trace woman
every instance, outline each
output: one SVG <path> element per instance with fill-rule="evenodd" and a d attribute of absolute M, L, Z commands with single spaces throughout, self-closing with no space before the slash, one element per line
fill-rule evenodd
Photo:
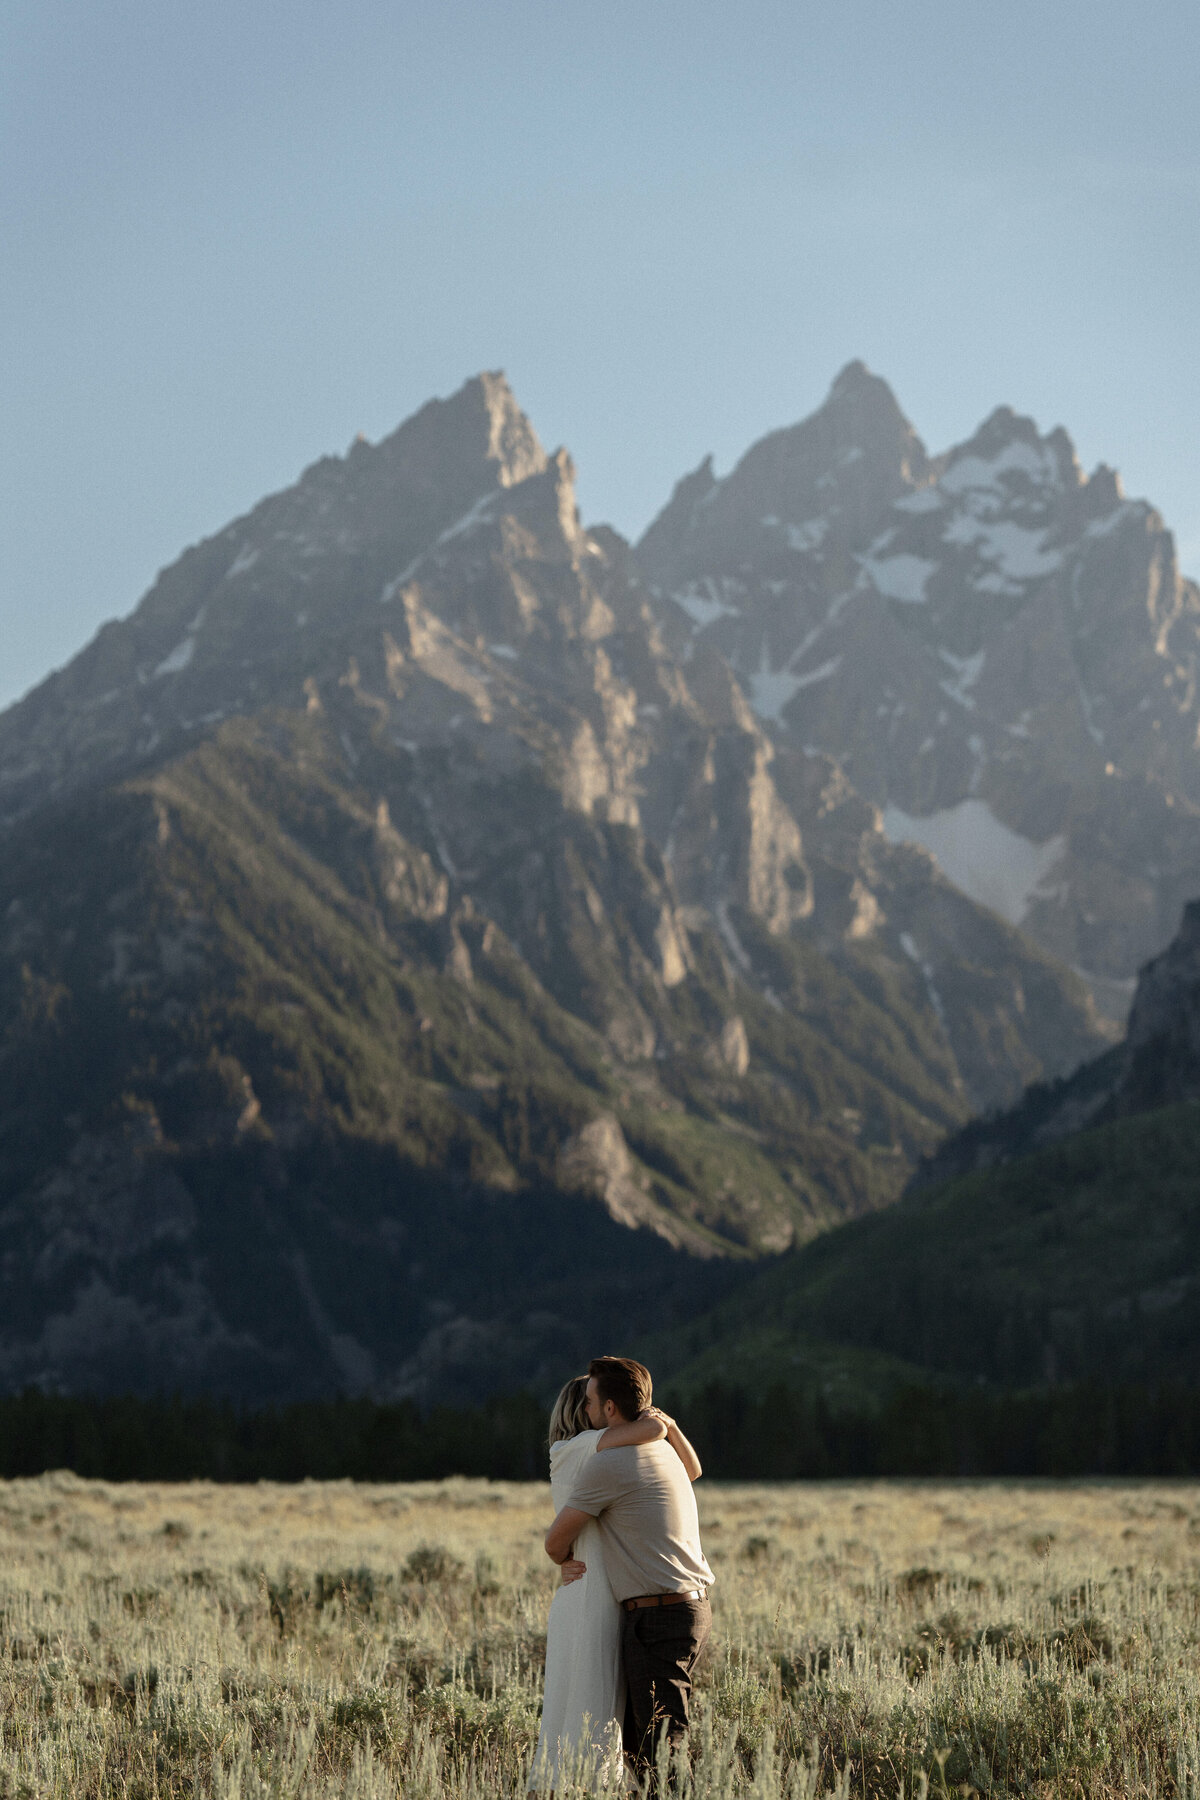
<path fill-rule="evenodd" d="M 619 1790 L 622 1784 L 621 1725 L 625 1699 L 620 1663 L 620 1613 L 607 1579 L 600 1531 L 594 1521 L 583 1528 L 572 1549 L 572 1560 L 586 1567 L 586 1573 L 561 1585 L 554 1595 L 548 1622 L 545 1687 L 541 1729 L 531 1777 L 530 1794 L 552 1793 L 571 1778 L 585 1778 L 594 1788 Z M 566 1503 L 586 1458 L 595 1453 L 669 1438 L 694 1479 L 700 1463 L 670 1418 L 653 1407 L 632 1422 L 619 1422 L 601 1430 L 590 1428 L 587 1412 L 587 1376 L 579 1376 L 566 1383 L 552 1409 L 549 1433 L 552 1501 L 557 1512 Z"/>

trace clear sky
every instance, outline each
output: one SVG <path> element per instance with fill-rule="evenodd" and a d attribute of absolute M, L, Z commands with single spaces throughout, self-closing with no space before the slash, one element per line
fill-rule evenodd
<path fill-rule="evenodd" d="M 13 699 L 139 598 L 161 565 L 361 430 L 374 439 L 478 369 L 503 367 L 548 447 L 566 442 L 577 460 L 583 515 L 635 535 L 707 450 L 726 468 L 758 434 L 810 412 L 851 356 L 885 376 L 930 448 L 946 448 L 1002 402 L 1071 431 L 1086 467 L 1104 459 L 1176 529 L 1186 570 L 1200 574 L 1200 10 L 1195 0 L 908 0 L 188 0 L 6 0 L 0 12 L 0 417 L 0 703 Z"/>

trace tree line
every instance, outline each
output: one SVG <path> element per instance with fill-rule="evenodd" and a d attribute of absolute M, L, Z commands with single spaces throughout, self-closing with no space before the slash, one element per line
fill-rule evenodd
<path fill-rule="evenodd" d="M 877 1404 L 836 1405 L 825 1395 L 779 1385 L 755 1392 L 715 1383 L 676 1402 L 711 1477 L 749 1480 L 878 1477 L 1190 1476 L 1200 1474 L 1200 1388 L 1179 1384 L 1076 1385 L 1016 1392 L 932 1386 L 898 1387 Z M 0 1398 L 0 1478 L 30 1476 L 65 1467 L 81 1477 L 114 1480 L 298 1481 L 307 1478 L 386 1482 L 469 1476 L 514 1480 L 543 1479 L 547 1471 L 545 1405 L 527 1392 L 501 1398 L 476 1408 L 421 1408 L 415 1403 L 336 1398 L 255 1409 L 209 1398 L 60 1395 L 32 1390 Z"/>
<path fill-rule="evenodd" d="M 860 1477 L 979 1477 L 1185 1476 L 1200 1473 L 1200 1388 L 1175 1383 L 1113 1385 L 1080 1383 L 1019 1391 L 927 1385 L 897 1386 L 878 1405 L 836 1406 L 825 1395 L 775 1386 L 757 1394 L 715 1383 L 689 1398 L 686 1420 L 710 1472 L 717 1477 L 766 1480 Z"/>

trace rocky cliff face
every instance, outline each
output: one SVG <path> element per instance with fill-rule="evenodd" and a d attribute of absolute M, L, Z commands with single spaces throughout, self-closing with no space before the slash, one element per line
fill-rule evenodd
<path fill-rule="evenodd" d="M 619 537 L 580 526 L 568 456 L 545 454 L 501 377 L 488 375 L 424 409 L 386 441 L 327 460 L 164 572 L 139 607 L 0 720 L 0 1197 L 0 1381 L 226 1387 L 256 1395 L 342 1388 L 441 1395 L 543 1379 L 654 1308 L 688 1307 L 729 1261 L 777 1249 L 895 1197 L 916 1160 L 973 1109 L 1011 1100 L 1026 1081 L 1071 1067 L 1102 1041 L 1084 991 L 1065 970 L 947 882 L 923 852 L 889 838 L 836 759 L 767 729 L 717 640 L 648 587 Z M 907 427 L 895 422 L 879 466 L 901 459 L 897 494 L 926 468 Z M 847 517 L 872 504 L 875 451 L 844 463 Z M 889 416 L 876 387 L 857 384 L 867 426 Z M 776 457 L 782 498 L 803 456 Z"/>
<path fill-rule="evenodd" d="M 1197 663 L 1200 591 L 1179 573 L 1172 537 L 1150 506 L 1123 498 L 1117 476 L 1103 466 L 1085 478 L 1065 431 L 1042 435 L 1031 421 L 1000 407 L 968 442 L 931 458 L 882 381 L 851 363 L 813 418 L 761 440 L 722 481 L 706 465 L 684 481 L 637 548 L 665 639 L 682 659 L 702 649 L 720 654 L 739 675 L 754 711 L 777 740 L 830 755 L 862 796 L 879 807 L 889 840 L 926 846 L 957 886 L 1083 974 L 1112 1018 L 1124 1017 L 1138 965 L 1164 945 L 1200 878 Z"/>
<path fill-rule="evenodd" d="M 1200 901 L 1186 906 L 1179 930 L 1168 947 L 1141 970 L 1123 1042 L 1055 1083 L 1036 1083 L 1014 1108 L 973 1122 L 951 1136 L 923 1166 L 914 1185 L 924 1188 L 948 1179 L 1001 1165 L 1058 1143 L 1092 1127 L 1200 1099 Z"/>
<path fill-rule="evenodd" d="M 1185 910 L 1179 932 L 1165 951 L 1141 971 L 1124 1047 L 1124 1071 L 1119 1088 L 1119 1110 L 1126 1114 L 1200 1097 L 1200 902 L 1191 902 Z"/>

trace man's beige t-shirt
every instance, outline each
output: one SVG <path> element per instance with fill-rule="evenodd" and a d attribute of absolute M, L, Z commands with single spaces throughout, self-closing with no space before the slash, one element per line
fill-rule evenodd
<path fill-rule="evenodd" d="M 596 1517 L 603 1538 L 605 1565 L 617 1601 L 643 1595 L 705 1589 L 715 1580 L 702 1551 L 694 1491 L 679 1458 L 665 1441 L 594 1453 L 587 1461 L 567 1500 L 568 1506 Z"/>

